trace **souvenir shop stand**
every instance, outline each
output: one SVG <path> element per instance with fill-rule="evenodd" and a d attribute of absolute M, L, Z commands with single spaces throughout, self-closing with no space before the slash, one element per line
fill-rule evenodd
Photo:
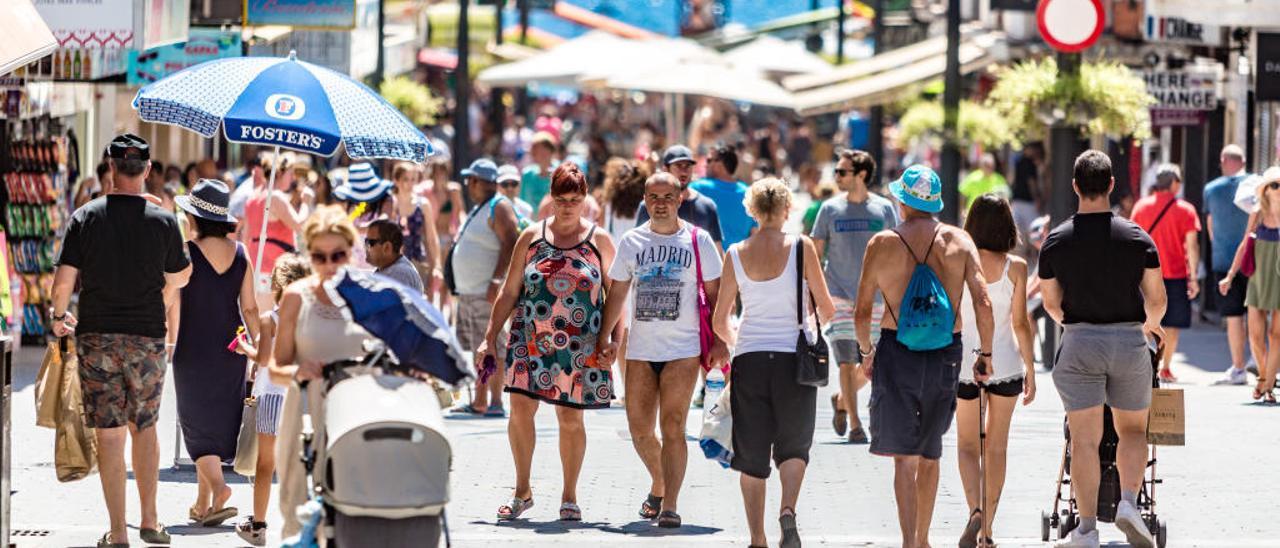
<path fill-rule="evenodd" d="M 15 280 L 9 291 L 20 295 L 20 305 L 6 321 L 5 332 L 20 333 L 21 344 L 43 346 L 51 331 L 48 313 L 50 304 L 54 265 L 69 211 L 69 181 L 73 175 L 68 166 L 69 139 L 59 118 L 44 116 L 30 119 L 5 119 L 0 125 L 0 201 L 3 209 L 3 247 L 6 279 Z"/>

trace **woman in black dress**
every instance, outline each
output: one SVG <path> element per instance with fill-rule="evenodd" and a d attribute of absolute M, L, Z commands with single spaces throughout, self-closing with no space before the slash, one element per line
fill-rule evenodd
<path fill-rule="evenodd" d="M 179 417 L 187 452 L 196 463 L 199 484 L 197 500 L 190 510 L 190 519 L 204 526 L 216 526 L 237 515 L 237 509 L 224 506 L 232 494 L 222 474 L 222 462 L 234 458 L 246 389 L 246 358 L 228 348 L 241 326 L 246 326 L 251 337 L 257 337 L 259 320 L 253 285 L 252 269 L 243 247 L 226 236 L 235 230 L 235 219 L 228 214 L 229 190 L 221 181 L 202 179 L 188 196 L 177 197 L 176 204 L 187 213 L 196 229 L 195 238 L 187 243 L 193 267 L 190 283 L 181 290 L 178 336 L 173 362 Z"/>

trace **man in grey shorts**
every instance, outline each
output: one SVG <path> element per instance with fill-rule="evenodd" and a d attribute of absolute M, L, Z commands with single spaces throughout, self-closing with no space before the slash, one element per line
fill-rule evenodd
<path fill-rule="evenodd" d="M 1103 430 L 1103 404 L 1110 405 L 1119 441 L 1116 461 L 1119 472 L 1122 498 L 1117 507 L 1115 523 L 1135 548 L 1151 548 L 1155 544 L 1135 505 L 1147 459 L 1146 431 L 1153 372 L 1146 339 L 1160 340 L 1164 334 L 1160 324 L 1167 302 L 1157 249 L 1146 231 L 1128 220 L 1111 214 L 1108 197 L 1114 186 L 1110 160 L 1103 152 L 1091 150 L 1079 155 L 1074 164 L 1073 187 L 1079 199 L 1078 212 L 1051 232 L 1041 249 L 1039 273 L 1045 309 L 1066 330 L 1052 375 L 1066 410 L 1071 434 L 1071 477 L 1081 519 L 1078 527 L 1057 547 L 1070 548 L 1098 548 L 1097 495 L 1100 476 L 1099 448 Z"/>

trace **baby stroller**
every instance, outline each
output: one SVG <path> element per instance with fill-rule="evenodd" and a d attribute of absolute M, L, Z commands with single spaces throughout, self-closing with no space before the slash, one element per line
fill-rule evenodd
<path fill-rule="evenodd" d="M 1041 521 L 1042 541 L 1048 542 L 1055 529 L 1058 539 L 1065 539 L 1079 523 L 1079 513 L 1074 491 L 1070 486 L 1071 438 L 1070 430 L 1064 417 L 1064 431 L 1065 441 L 1052 512 L 1042 512 Z M 1099 456 L 1101 471 L 1098 491 L 1097 518 L 1100 522 L 1113 523 L 1121 496 L 1120 480 L 1116 460 L 1119 438 L 1115 429 L 1110 406 L 1104 406 L 1103 433 L 1099 448 Z M 1165 548 L 1167 539 L 1167 526 L 1156 514 L 1155 487 L 1163 482 L 1157 477 L 1157 446 L 1149 444 L 1149 456 L 1146 466 L 1146 472 L 1137 496 L 1137 508 L 1155 539 L 1158 548 Z M 1158 367 L 1159 352 L 1152 350 L 1153 389 L 1160 386 L 1155 373 Z"/>
<path fill-rule="evenodd" d="M 452 454 L 434 389 L 413 370 L 402 366 L 383 348 L 378 348 L 361 360 L 330 363 L 324 367 L 324 382 L 303 386 L 303 402 L 308 390 L 326 390 L 324 428 L 318 432 L 313 427 L 309 411 L 304 407 L 303 440 L 303 462 L 307 472 L 309 487 L 316 496 L 310 507 L 321 512 L 310 520 L 313 525 L 323 519 L 327 547 L 388 546 L 438 546 L 442 531 L 449 546 L 445 506 L 449 500 L 449 482 Z"/>
<path fill-rule="evenodd" d="M 445 509 L 448 500 L 452 453 L 434 387 L 426 381 L 428 375 L 453 386 L 470 378 L 458 342 L 439 311 L 424 300 L 420 294 L 379 276 L 346 269 L 324 286 L 333 302 L 342 304 L 344 315 L 367 330 L 378 342 L 366 342 L 367 355 L 360 360 L 334 362 L 323 367 L 323 382 L 303 384 L 303 461 L 313 498 L 298 512 L 305 528 L 300 538 L 315 542 L 318 525 L 323 521 L 327 547 L 437 547 L 443 531 L 446 546 L 450 545 Z M 312 424 L 306 390 L 322 390 L 326 393 L 323 424 Z"/>

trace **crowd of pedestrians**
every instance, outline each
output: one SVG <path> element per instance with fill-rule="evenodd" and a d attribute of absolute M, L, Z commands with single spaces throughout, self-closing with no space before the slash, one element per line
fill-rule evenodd
<path fill-rule="evenodd" d="M 940 222 L 943 182 L 931 168 L 912 165 L 880 192 L 877 165 L 866 151 L 841 150 L 832 161 L 836 194 L 817 202 L 806 234 L 787 234 L 795 190 L 783 177 L 739 181 L 739 150 L 707 145 L 700 155 L 678 143 L 643 159 L 596 162 L 600 184 L 592 186 L 592 164 L 558 158 L 555 134 L 533 134 L 524 167 L 477 158 L 453 182 L 445 163 L 352 164 L 319 177 L 304 155 L 254 156 L 240 177 L 218 177 L 197 164 L 171 202 L 148 191 L 150 146 L 127 133 L 113 141 L 98 179 L 103 196 L 83 202 L 68 225 L 53 289 L 55 332 L 78 337 L 87 412 L 97 430 L 103 488 L 112 525 L 99 547 L 125 542 L 124 441 L 131 434 L 146 542 L 170 542 L 154 506 L 158 451 L 154 427 L 167 364 L 172 363 L 183 441 L 199 472 L 189 520 L 210 527 L 238 516 L 221 464 L 235 456 L 244 398 L 256 401 L 258 450 L 251 512 L 235 528 L 245 541 L 262 546 L 267 536 L 272 473 L 278 473 L 282 536 L 299 533 L 296 508 L 308 498 L 299 452 L 303 406 L 323 425 L 324 395 L 297 382 L 318 379 L 324 363 L 360 356 L 369 334 L 346 318 L 322 286 L 344 267 L 370 270 L 425 296 L 446 311 L 458 341 L 474 355 L 479 380 L 451 417 L 506 420 L 515 479 L 510 501 L 496 508 L 499 521 L 522 518 L 535 505 L 531 479 L 538 408 L 554 406 L 563 476 L 558 518 L 583 520 L 577 494 L 587 443 L 583 412 L 623 402 L 635 451 L 649 476 L 648 492 L 636 513 L 667 529 L 684 525 L 679 502 L 689 455 L 685 429 L 691 402 L 703 404 L 699 379 L 718 368 L 729 380 L 733 454 L 752 546 L 766 546 L 766 481 L 777 468 L 782 495 L 777 515 L 784 547 L 800 547 L 799 499 L 815 433 L 817 387 L 798 380 L 808 346 L 820 337 L 829 342 L 838 391 L 831 400 L 835 433 L 894 461 L 893 486 L 904 547 L 928 546 L 946 431 L 957 424 L 957 461 L 970 513 L 960 546 L 992 546 L 1015 409 L 1036 399 L 1035 329 L 1028 297 L 1037 286 L 1045 313 L 1066 328 L 1053 376 L 1073 433 L 1071 471 L 1082 522 L 1062 546 L 1096 546 L 1096 496 L 1103 403 L 1111 407 L 1120 441 L 1118 464 L 1123 494 L 1115 523 L 1135 545 L 1151 545 L 1134 500 L 1146 460 L 1145 428 L 1153 373 L 1170 382 L 1179 330 L 1190 328 L 1199 285 L 1201 219 L 1193 205 L 1178 197 L 1183 181 L 1177 165 L 1162 166 L 1129 220 L 1111 212 L 1111 161 L 1099 151 L 1085 152 L 1073 164 L 1079 211 L 1047 235 L 1038 257 L 1023 257 L 1031 214 L 1041 205 L 1035 149 L 1017 163 L 1012 189 L 986 157 L 960 187 L 967 205 L 963 229 Z M 1239 146 L 1222 151 L 1224 174 L 1204 191 L 1211 266 L 1233 351 L 1223 383 L 1246 383 L 1246 338 L 1259 370 L 1255 399 L 1270 398 L 1280 357 L 1267 346 L 1280 343 L 1280 192 L 1280 167 L 1250 181 Z M 1152 373 L 1144 339 L 1163 347 L 1162 366 Z M 858 393 L 870 383 L 869 417 L 859 416 Z M 69 312 L 78 285 L 78 321 Z"/>

